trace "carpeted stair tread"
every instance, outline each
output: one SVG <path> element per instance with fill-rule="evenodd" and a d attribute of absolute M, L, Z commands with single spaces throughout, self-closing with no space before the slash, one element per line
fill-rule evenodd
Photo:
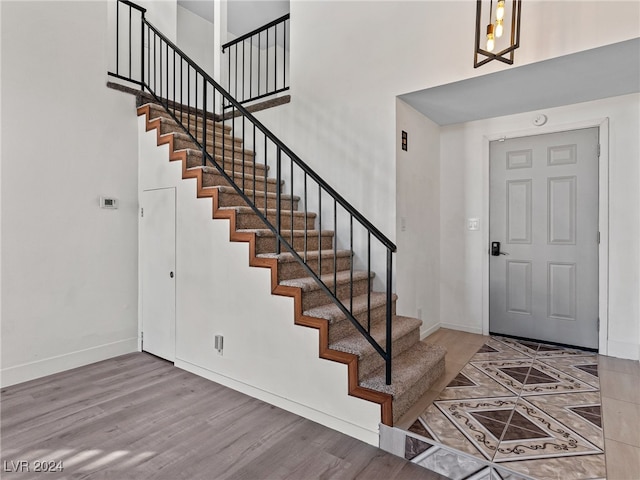
<path fill-rule="evenodd" d="M 249 206 L 229 206 L 227 207 L 218 207 L 222 210 L 234 210 L 238 213 L 243 214 L 252 214 L 256 212 Z M 305 218 L 305 212 L 294 210 L 293 211 L 294 217 Z M 282 208 L 281 211 L 281 215 L 291 216 L 291 209 L 286 209 Z M 277 209 L 267 208 L 266 213 L 269 215 L 273 215 L 277 214 Z M 316 218 L 316 213 L 312 212 L 307 212 L 306 215 L 307 218 Z M 264 216 L 265 210 L 263 207 L 260 211 Z"/>
<path fill-rule="evenodd" d="M 176 132 L 182 132 L 190 126 L 186 124 L 182 125 L 172 118 L 160 116 L 155 118 L 159 118 L 164 125 L 162 127 L 171 128 Z M 201 138 L 203 131 L 202 125 L 200 122 L 197 127 L 191 123 L 190 128 L 190 132 L 199 138 Z M 225 142 L 232 141 L 239 145 L 241 145 L 244 141 L 240 138 L 231 136 L 230 132 L 224 132 Z M 207 136 L 210 136 L 214 134 L 218 137 L 222 137 L 223 134 L 219 128 L 212 131 L 209 127 L 207 130 Z"/>
<path fill-rule="evenodd" d="M 298 260 L 289 252 L 283 252 L 279 254 L 273 253 L 266 253 L 257 255 L 258 257 L 267 258 L 277 258 L 279 263 L 297 262 Z M 322 250 L 320 253 L 316 250 L 307 252 L 307 260 L 316 260 L 320 254 L 322 259 L 332 259 L 334 255 L 334 250 Z M 353 253 L 349 250 L 336 250 L 337 257 L 350 257 Z M 302 254 L 301 258 L 305 258 Z"/>
<path fill-rule="evenodd" d="M 354 333 L 337 341 L 329 344 L 329 348 L 339 351 L 354 354 L 360 357 L 371 352 L 377 353 L 372 346 L 364 336 L 354 329 Z M 407 334 L 413 330 L 421 328 L 422 321 L 414 318 L 401 316 L 394 316 L 392 320 L 392 338 L 395 340 Z M 380 322 L 373 325 L 369 334 L 385 349 L 386 329 L 386 323 Z M 395 350 L 392 354 L 396 355 Z"/>
<path fill-rule="evenodd" d="M 233 153 L 236 157 L 243 155 L 250 158 L 254 157 L 254 151 L 243 148 L 239 146 L 233 146 L 233 142 L 223 142 L 217 139 L 216 139 L 215 143 L 209 140 L 207 142 L 207 152 L 211 151 L 217 154 L 215 156 L 221 156 L 220 152 L 224 149 L 225 152 L 229 152 L 229 156 Z M 183 131 L 173 131 L 174 138 L 174 142 L 184 142 L 190 145 L 197 145 L 195 141 L 186 133 Z M 181 149 L 179 145 L 176 149 Z"/>
<path fill-rule="evenodd" d="M 242 232 L 255 233 L 259 237 L 274 237 L 275 235 L 271 230 L 267 229 L 237 229 L 238 232 Z M 304 229 L 300 230 L 293 230 L 293 237 L 304 237 L 305 233 Z M 307 232 L 307 237 L 317 237 L 319 233 L 318 230 L 312 230 L 308 229 Z M 286 239 L 291 236 L 291 230 L 281 230 L 281 235 Z M 321 236 L 333 236 L 334 232 L 330 230 L 321 230 Z"/>
<path fill-rule="evenodd" d="M 155 103 L 149 103 L 143 106 L 149 106 L 152 119 L 161 116 L 167 118 L 172 118 L 169 112 L 162 105 Z M 197 115 L 193 108 L 190 114 L 186 107 L 181 113 L 179 108 L 175 110 L 175 115 L 180 118 L 191 118 L 195 122 L 196 118 L 200 123 L 202 120 L 202 114 Z M 207 122 L 208 125 L 214 125 L 218 128 L 222 128 L 228 132 L 232 130 L 231 126 L 220 122 L 215 121 L 208 117 Z"/>
<path fill-rule="evenodd" d="M 249 186 L 253 182 L 254 176 L 248 174 L 242 175 L 242 172 L 236 172 L 234 177 L 240 179 L 235 183 L 240 187 L 242 187 L 242 178 L 244 177 L 245 182 L 245 186 Z M 208 166 L 199 166 L 188 169 L 188 170 L 192 170 L 201 169 L 205 174 L 222 175 L 216 167 Z M 277 182 L 276 178 L 267 177 L 266 179 L 268 184 L 276 184 Z M 265 177 L 261 176 L 259 177 L 255 177 L 257 182 L 264 182 Z M 231 177 L 232 172 L 231 170 L 225 169 L 225 173 Z M 281 181 L 281 185 L 285 182 Z"/>
<path fill-rule="evenodd" d="M 360 386 L 392 395 L 395 399 L 401 396 L 416 384 L 425 373 L 443 360 L 447 350 L 441 346 L 429 344 L 422 342 L 418 342 L 413 346 L 394 359 L 392 363 L 392 385 L 386 385 L 385 366 L 377 369 L 360 382 Z"/>
<path fill-rule="evenodd" d="M 331 324 L 345 319 L 346 318 L 343 312 L 333 303 L 309 309 L 303 312 L 304 316 L 314 317 L 328 320 Z M 352 312 L 353 316 L 363 313 L 367 311 L 368 297 L 367 293 L 353 298 L 353 307 Z M 371 292 L 370 299 L 371 310 L 386 304 L 386 293 L 380 292 Z M 396 300 L 397 296 L 393 293 L 392 298 L 392 302 Z"/>
<path fill-rule="evenodd" d="M 303 277 L 294 279 L 284 280 L 280 282 L 281 285 L 297 287 L 301 288 L 303 292 L 307 292 L 320 289 L 320 287 L 314 278 L 310 277 Z M 351 276 L 350 270 L 340 271 L 335 273 L 335 280 L 339 286 L 341 284 L 349 283 Z M 365 271 L 353 271 L 353 282 L 368 278 L 374 278 L 374 271 L 369 274 Z M 321 275 L 320 278 L 327 287 L 331 288 L 334 284 L 334 273 Z"/>
<path fill-rule="evenodd" d="M 214 188 L 223 193 L 228 193 L 237 195 L 241 195 L 236 191 L 236 189 L 227 185 L 215 185 L 207 187 L 203 187 L 203 189 L 210 188 Z M 292 199 L 296 202 L 300 200 L 300 197 L 296 195 L 286 195 L 282 192 L 279 197 L 283 200 L 290 200 Z M 245 190 L 244 193 L 249 199 L 253 198 L 253 190 Z M 267 198 L 277 198 L 278 194 L 273 192 L 267 192 Z M 263 197 L 264 199 L 265 193 L 260 190 L 256 190 L 256 197 Z M 197 168 L 202 168 L 200 167 L 194 167 Z M 214 167 L 208 167 L 211 168 L 216 168 Z"/>
<path fill-rule="evenodd" d="M 252 160 L 244 160 L 235 158 L 233 162 L 236 166 L 236 171 L 242 171 L 242 168 L 254 168 L 261 171 L 258 176 L 258 178 L 264 178 L 264 171 L 265 167 L 269 172 L 270 166 L 257 162 L 254 164 Z M 177 151 L 186 151 L 187 155 L 187 168 L 196 168 L 202 166 L 202 152 L 203 151 L 189 148 L 176 150 Z M 231 158 L 225 158 L 225 168 L 230 169 L 229 165 L 231 164 Z M 221 167 L 222 165 L 222 156 L 216 153 L 215 157 Z M 216 168 L 208 159 L 206 166 Z"/>

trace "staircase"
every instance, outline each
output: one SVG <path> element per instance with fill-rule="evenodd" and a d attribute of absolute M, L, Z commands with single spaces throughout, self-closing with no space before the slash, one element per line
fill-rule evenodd
<path fill-rule="evenodd" d="M 347 318 L 342 311 L 291 252 L 277 253 L 277 237 L 207 157 L 204 162 L 201 147 L 191 137 L 203 144 L 205 140 L 208 149 L 218 153 L 213 157 L 222 166 L 224 150 L 224 171 L 274 226 L 276 220 L 278 199 L 283 228 L 280 232 L 300 255 L 305 255 L 306 264 L 345 305 L 349 304 L 352 315 L 370 334 L 378 344 L 383 345 L 386 339 L 387 293 L 372 291 L 373 272 L 352 269 L 353 251 L 336 249 L 333 230 L 317 230 L 318 219 L 315 213 L 299 210 L 300 197 L 285 194 L 284 184 L 271 176 L 267 164 L 254 162 L 254 152 L 243 148 L 243 139 L 234 137 L 231 127 L 209 119 L 203 129 L 203 117 L 184 113 L 187 109 L 173 107 L 172 111 L 183 124 L 177 123 L 165 107 L 156 103 L 146 103 L 138 108 L 138 115 L 145 115 L 147 131 L 156 129 L 158 145 L 169 144 L 170 161 L 182 161 L 183 178 L 197 178 L 198 197 L 212 197 L 214 219 L 228 219 L 230 223 L 230 240 L 249 242 L 250 266 L 271 268 L 271 293 L 294 298 L 294 320 L 296 324 L 318 329 L 320 338 L 319 355 L 323 358 L 347 364 L 349 394 L 381 405 L 381 422 L 391 427 L 444 372 L 445 348 L 420 342 L 420 320 L 395 314 L 396 295 L 391 296 L 392 330 L 392 382 L 387 385 L 385 360 Z"/>

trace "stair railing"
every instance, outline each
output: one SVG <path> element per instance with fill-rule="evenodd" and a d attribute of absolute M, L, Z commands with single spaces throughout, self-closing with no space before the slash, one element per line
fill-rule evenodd
<path fill-rule="evenodd" d="M 392 256 L 397 247 L 291 150 L 181 50 L 146 19 L 144 8 L 126 0 L 117 0 L 116 31 L 116 65 L 109 75 L 138 84 L 155 98 L 198 146 L 202 157 L 202 167 L 211 167 L 232 186 L 274 235 L 276 254 L 280 255 L 283 249 L 289 252 L 384 360 L 386 368 L 386 383 L 391 384 L 392 344 Z M 354 262 L 350 261 L 348 292 L 338 290 L 337 271 L 338 246 L 337 233 L 349 232 L 349 242 L 343 245 L 353 256 L 355 239 L 366 244 L 365 261 L 359 260 L 367 270 L 366 294 L 367 306 L 364 312 L 354 311 L 355 284 Z M 386 252 L 386 274 L 383 280 L 385 336 L 381 346 L 371 333 L 373 307 L 372 276 L 373 249 Z M 294 185 L 303 192 L 304 224 L 301 236 L 294 231 Z M 267 167 L 274 168 L 276 173 L 275 192 L 275 212 L 269 208 Z M 218 132 L 207 123 L 212 120 L 218 121 L 219 125 L 230 126 L 233 136 L 243 141 L 241 149 L 233 140 Z M 318 229 L 314 232 L 307 224 L 310 203 L 318 208 Z M 265 168 L 259 179 L 255 169 L 257 155 L 263 156 Z M 318 261 L 312 263 L 309 242 L 318 241 Z M 331 226 L 336 236 L 331 244 L 331 237 L 323 234 L 323 222 Z M 216 105 L 229 105 L 231 110 L 224 115 L 216 112 Z M 285 180 L 289 182 L 288 199 L 281 186 Z M 134 14 L 139 16 L 139 27 L 131 20 Z M 262 194 L 255 191 L 259 183 L 264 185 Z M 253 166 L 252 174 L 247 174 L 246 167 Z M 134 65 L 135 56 L 139 56 L 139 66 Z M 323 249 L 328 258 L 324 262 L 321 253 Z M 252 156 L 247 147 L 254 148 Z"/>
<path fill-rule="evenodd" d="M 289 23 L 290 15 L 287 14 L 222 45 L 222 52 L 227 55 L 228 73 L 227 91 L 232 94 L 237 101 L 242 104 L 280 93 L 289 90 L 288 68 L 289 64 Z M 227 109 L 232 106 L 227 104 Z"/>

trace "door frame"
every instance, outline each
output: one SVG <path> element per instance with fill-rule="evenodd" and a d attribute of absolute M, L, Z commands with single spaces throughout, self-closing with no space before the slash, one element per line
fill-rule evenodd
<path fill-rule="evenodd" d="M 482 216 L 487 220 L 483 222 L 482 234 L 487 253 L 483 255 L 482 270 L 482 302 L 483 306 L 482 317 L 482 331 L 483 335 L 489 335 L 489 259 L 488 250 L 490 243 L 489 221 L 490 191 L 490 142 L 497 140 L 546 134 L 595 127 L 599 128 L 599 142 L 600 146 L 598 208 L 599 217 L 598 224 L 600 235 L 600 242 L 598 250 L 598 263 L 599 311 L 598 354 L 607 355 L 609 295 L 609 149 L 609 119 L 606 117 L 597 119 L 550 126 L 536 127 L 530 129 L 484 134 L 483 139 L 482 156 L 483 178 L 483 195 Z"/>

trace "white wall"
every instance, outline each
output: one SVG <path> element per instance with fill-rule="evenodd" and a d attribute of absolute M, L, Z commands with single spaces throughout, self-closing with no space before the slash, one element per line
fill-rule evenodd
<path fill-rule="evenodd" d="M 176 366 L 195 373 L 318 422 L 375 445 L 378 441 L 379 406 L 347 395 L 347 366 L 318 358 L 318 331 L 294 325 L 294 303 L 292 298 L 271 295 L 270 269 L 249 267 L 249 244 L 229 242 L 229 220 L 212 220 L 212 199 L 196 198 L 196 179 L 181 180 L 182 167 L 180 162 L 169 162 L 168 146 L 156 147 L 156 131 L 145 132 L 144 117 L 140 117 L 140 192 L 153 188 L 175 187 L 177 208 L 176 257 Z M 219 356 L 213 347 L 215 334 L 224 335 L 224 355 Z"/>
<path fill-rule="evenodd" d="M 397 99 L 396 117 L 397 125 L 396 156 L 397 160 L 396 178 L 397 200 L 397 271 L 403 273 L 397 277 L 397 291 L 401 293 L 397 303 L 397 310 L 399 314 L 422 319 L 421 337 L 425 337 L 440 326 L 440 248 L 441 240 L 438 234 L 440 227 L 440 127 L 402 101 Z M 408 139 L 407 152 L 401 149 L 401 131 L 407 132 Z"/>
<path fill-rule="evenodd" d="M 214 25 L 210 22 L 182 7 L 178 5 L 177 10 L 177 45 L 208 74 L 213 76 L 214 68 Z"/>
<path fill-rule="evenodd" d="M 137 142 L 134 98 L 106 88 L 107 50 L 106 40 L 107 8 L 104 2 L 4 2 L 0 3 L 2 11 L 2 324 L 2 385 L 8 385 L 135 350 L 137 333 Z M 99 210 L 99 195 L 114 196 L 120 204 L 117 210 Z"/>
<path fill-rule="evenodd" d="M 258 118 L 392 240 L 401 242 L 396 230 L 399 192 L 396 167 L 396 96 L 401 94 L 510 68 L 496 61 L 478 69 L 473 68 L 475 5 L 473 1 L 351 1 L 329 2 L 312 1 L 291 2 L 291 104 L 257 113 Z M 636 37 L 640 29 L 640 6 L 639 2 L 529 1 L 523 4 L 521 46 L 516 52 L 516 65 L 522 65 Z M 430 268 L 425 263 L 408 273 L 397 269 L 398 286 L 421 282 L 412 275 L 420 268 Z M 384 256 L 375 256 L 374 265 L 378 274 L 384 273 Z M 406 294 L 399 287 L 397 291 L 403 308 L 410 308 L 402 299 Z M 356 244 L 357 254 L 366 250 L 362 244 Z M 443 217 L 442 222 L 454 221 Z"/>
<path fill-rule="evenodd" d="M 442 326 L 481 333 L 487 305 L 482 293 L 486 286 L 486 272 L 482 269 L 488 246 L 487 204 L 488 200 L 488 162 L 485 158 L 487 138 L 496 138 L 503 135 L 510 137 L 526 134 L 543 133 L 542 129 L 536 131 L 532 124 L 533 112 L 451 126 L 441 128 L 440 192 L 441 220 L 439 236 L 441 256 L 440 271 L 440 318 Z M 609 118 L 609 252 L 609 298 L 607 343 L 601 346 L 601 352 L 612 356 L 639 359 L 640 311 L 640 217 L 638 185 L 640 149 L 638 134 L 640 130 L 640 95 L 634 94 L 543 111 L 549 118 L 543 132 L 562 130 L 586 122 L 597 126 L 603 118 Z M 466 231 L 465 219 L 478 216 L 481 220 L 481 231 Z M 425 195 L 417 195 L 414 200 L 419 201 Z"/>

